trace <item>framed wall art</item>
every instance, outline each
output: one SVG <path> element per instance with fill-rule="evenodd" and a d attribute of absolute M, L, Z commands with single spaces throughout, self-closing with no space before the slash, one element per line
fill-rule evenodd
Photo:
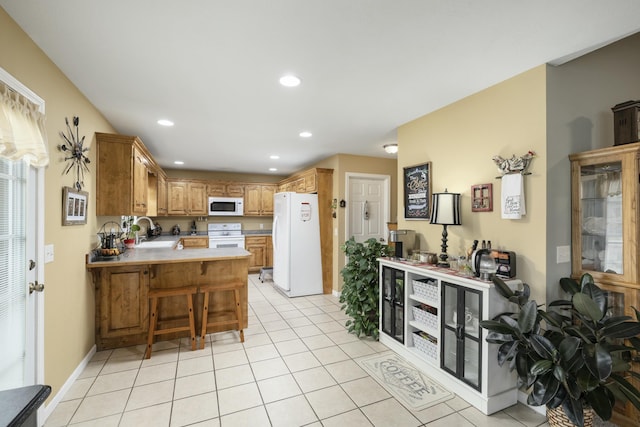
<path fill-rule="evenodd" d="M 81 225 L 87 223 L 88 193 L 69 187 L 63 187 L 62 225 Z"/>
<path fill-rule="evenodd" d="M 486 212 L 493 211 L 493 198 L 492 183 L 485 184 L 473 185 L 471 189 L 472 212 Z"/>
<path fill-rule="evenodd" d="M 423 164 L 404 168 L 403 179 L 404 203 L 404 215 L 405 219 L 429 219 L 431 195 L 431 163 L 428 162 Z"/>

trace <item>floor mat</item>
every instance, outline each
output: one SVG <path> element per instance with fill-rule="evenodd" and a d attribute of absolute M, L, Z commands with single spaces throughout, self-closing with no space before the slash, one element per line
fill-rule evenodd
<path fill-rule="evenodd" d="M 410 409 L 418 411 L 453 398 L 454 394 L 448 391 L 441 385 L 424 374 L 412 365 L 393 352 L 387 352 L 365 357 L 356 360 L 360 366 L 378 381 L 386 390 L 403 403 Z"/>

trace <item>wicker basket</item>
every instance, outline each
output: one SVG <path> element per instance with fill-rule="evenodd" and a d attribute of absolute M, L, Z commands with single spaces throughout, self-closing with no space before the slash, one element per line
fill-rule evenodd
<path fill-rule="evenodd" d="M 424 310 L 417 306 L 413 306 L 412 308 L 414 320 L 427 326 L 432 329 L 437 329 L 438 325 L 438 321 L 437 316 Z"/>
<path fill-rule="evenodd" d="M 437 360 L 438 354 L 438 348 L 437 344 L 421 336 L 419 332 L 414 332 L 413 336 L 414 340 L 414 345 L 416 349 L 417 349 L 434 361 Z"/>
<path fill-rule="evenodd" d="M 414 279 L 412 282 L 413 287 L 413 291 L 417 296 L 434 303 L 438 303 L 439 299 L 437 282 L 432 279 L 419 279 L 421 280 Z"/>
<path fill-rule="evenodd" d="M 564 411 L 561 405 L 553 409 L 547 408 L 547 416 L 548 422 L 550 427 L 575 427 L 575 424 L 571 422 L 567 416 Z M 585 408 L 583 411 L 584 423 L 584 427 L 593 427 L 594 423 L 594 411 L 590 408 Z"/>

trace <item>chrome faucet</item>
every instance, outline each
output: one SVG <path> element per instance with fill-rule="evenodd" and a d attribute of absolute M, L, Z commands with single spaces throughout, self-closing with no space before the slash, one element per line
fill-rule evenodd
<path fill-rule="evenodd" d="M 138 224 L 140 221 L 141 220 L 145 219 L 149 222 L 150 226 L 149 225 L 149 230 L 153 230 L 155 227 L 154 223 L 153 222 L 149 217 L 145 216 L 140 216 L 142 217 L 138 217 L 134 222 L 134 224 Z M 136 230 L 135 240 L 135 244 L 138 245 L 139 243 L 139 238 L 138 233 Z"/>

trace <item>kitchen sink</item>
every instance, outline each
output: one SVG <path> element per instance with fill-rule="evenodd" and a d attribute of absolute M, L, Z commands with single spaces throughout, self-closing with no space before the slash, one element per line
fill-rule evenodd
<path fill-rule="evenodd" d="M 135 248 L 143 249 L 148 248 L 172 248 L 175 244 L 177 242 L 170 240 L 163 240 L 159 241 L 144 241 L 135 246 Z"/>

